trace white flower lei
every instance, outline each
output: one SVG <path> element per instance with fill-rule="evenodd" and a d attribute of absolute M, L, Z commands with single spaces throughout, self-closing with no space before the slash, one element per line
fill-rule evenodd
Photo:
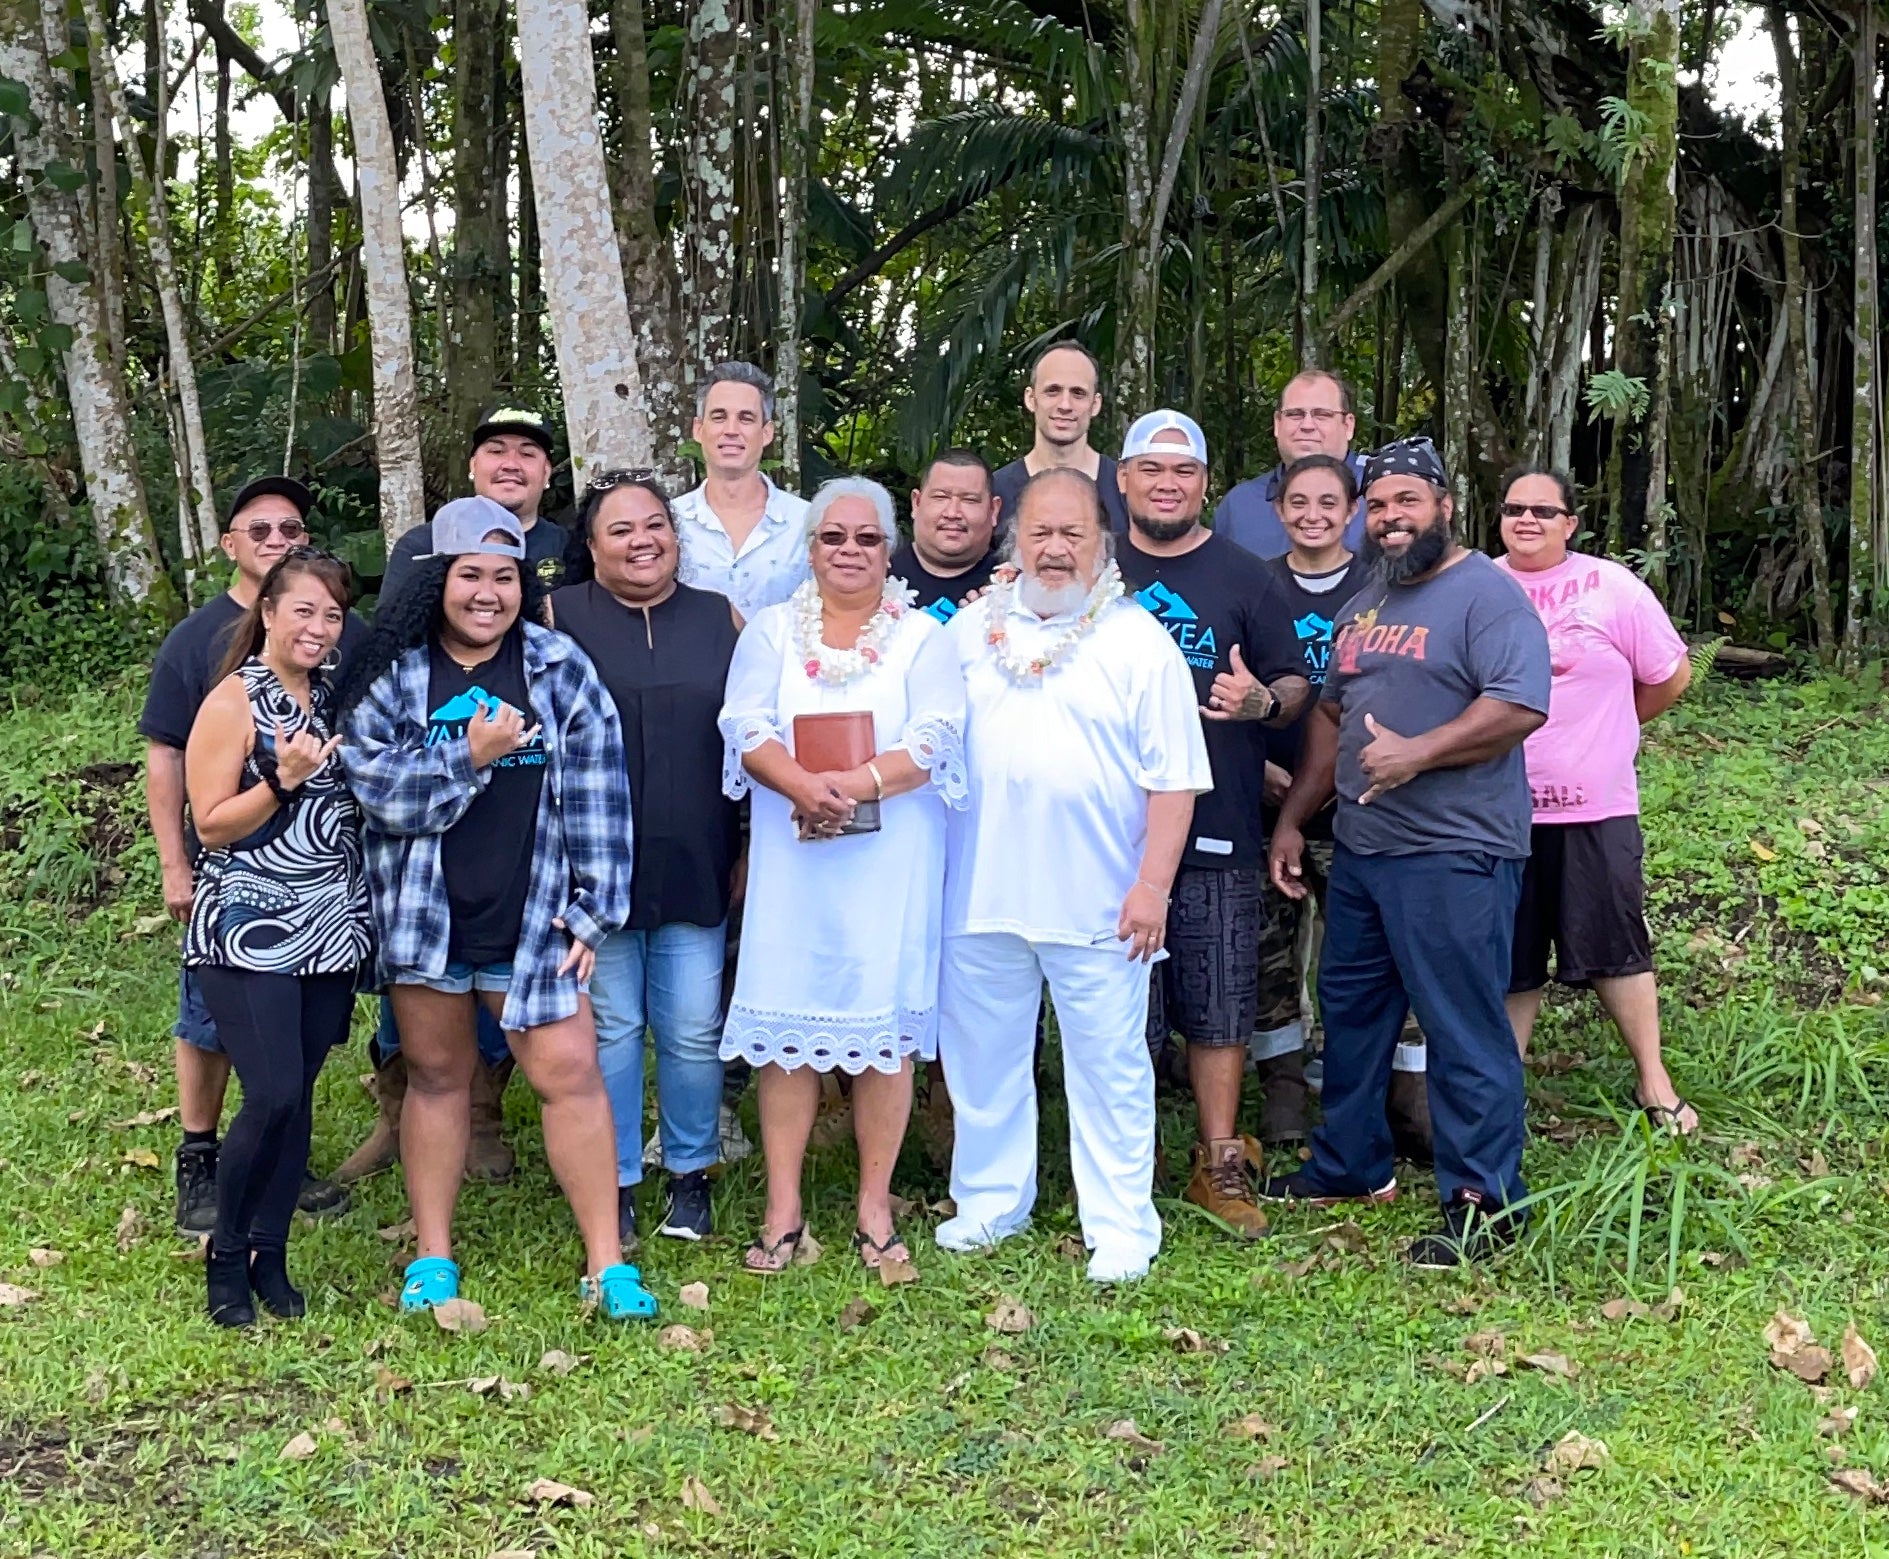
<path fill-rule="evenodd" d="M 837 649 L 823 643 L 823 610 L 817 582 L 810 577 L 798 586 L 792 598 L 795 611 L 795 646 L 798 659 L 809 680 L 840 687 L 866 674 L 881 662 L 884 642 L 916 597 L 899 578 L 887 578 L 879 607 L 865 623 L 852 649 Z"/>
<path fill-rule="evenodd" d="M 1075 622 L 1036 654 L 1026 657 L 1018 654 L 1011 648 L 1006 621 L 1016 587 L 1016 580 L 991 586 L 986 644 L 1011 682 L 1022 684 L 1040 681 L 1046 672 L 1068 656 L 1095 625 L 1103 611 L 1124 593 L 1125 587 L 1119 569 L 1112 560 L 1105 565 Z"/>

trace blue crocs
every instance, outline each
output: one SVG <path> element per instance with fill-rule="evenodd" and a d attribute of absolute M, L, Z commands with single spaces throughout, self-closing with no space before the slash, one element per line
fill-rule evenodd
<path fill-rule="evenodd" d="M 642 1284 L 638 1267 L 620 1262 L 607 1267 L 596 1276 L 582 1278 L 580 1285 L 580 1296 L 588 1304 L 596 1304 L 608 1320 L 653 1319 L 658 1314 L 658 1300 Z"/>
<path fill-rule="evenodd" d="M 400 1307 L 403 1312 L 413 1313 L 427 1310 L 458 1297 L 460 1272 L 455 1262 L 447 1258 L 415 1258 L 405 1269 L 405 1279 L 400 1297 Z"/>

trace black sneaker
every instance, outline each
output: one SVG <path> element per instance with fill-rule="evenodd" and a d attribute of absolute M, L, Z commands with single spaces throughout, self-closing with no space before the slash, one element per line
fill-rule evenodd
<path fill-rule="evenodd" d="M 1407 1250 L 1405 1258 L 1411 1266 L 1425 1270 L 1453 1270 L 1462 1265 L 1486 1261 L 1514 1243 L 1520 1232 L 1520 1220 L 1503 1210 L 1486 1211 L 1479 1199 L 1462 1195 L 1443 1209 L 1443 1230 L 1417 1238 Z"/>
<path fill-rule="evenodd" d="M 700 1241 L 712 1234 L 711 1194 L 706 1170 L 669 1176 L 665 1211 L 659 1233 L 665 1236 L 691 1241 Z"/>
<path fill-rule="evenodd" d="M 619 1240 L 622 1251 L 626 1257 L 636 1252 L 640 1246 L 635 1201 L 635 1186 L 618 1186 L 618 1199 Z"/>
<path fill-rule="evenodd" d="M 1258 1200 L 1279 1203 L 1299 1203 L 1324 1208 L 1347 1202 L 1382 1204 L 1393 1202 L 1398 1194 L 1397 1182 L 1394 1177 L 1381 1187 L 1365 1193 L 1350 1193 L 1335 1191 L 1315 1179 L 1308 1170 L 1302 1169 L 1287 1175 L 1266 1177 L 1260 1184 L 1256 1193 Z"/>
<path fill-rule="evenodd" d="M 215 1142 L 181 1145 L 177 1151 L 175 1168 L 176 1198 L 175 1228 L 180 1237 L 193 1238 L 211 1233 L 215 1225 L 218 1146 Z"/>
<path fill-rule="evenodd" d="M 352 1204 L 349 1193 L 335 1182 L 305 1173 L 297 1203 L 298 1210 L 311 1218 L 337 1217 L 346 1213 Z"/>

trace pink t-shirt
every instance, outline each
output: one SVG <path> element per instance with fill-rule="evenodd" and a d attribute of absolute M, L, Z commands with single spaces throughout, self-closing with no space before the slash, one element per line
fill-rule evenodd
<path fill-rule="evenodd" d="M 1533 573 L 1515 569 L 1505 557 L 1496 561 L 1524 588 L 1548 631 L 1553 676 L 1549 720 L 1525 740 L 1525 755 L 1536 824 L 1591 822 L 1639 813 L 1635 762 L 1641 733 L 1634 702 L 1635 683 L 1658 684 L 1672 677 L 1687 653 L 1685 645 L 1652 591 L 1629 569 L 1609 559 L 1571 554 L 1562 565 Z"/>

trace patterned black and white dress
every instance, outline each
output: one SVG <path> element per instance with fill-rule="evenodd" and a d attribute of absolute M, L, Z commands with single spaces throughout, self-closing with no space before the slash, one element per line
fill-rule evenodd
<path fill-rule="evenodd" d="M 290 976 L 352 973 L 372 961 L 372 935 L 361 838 L 361 815 L 338 760 L 333 758 L 254 834 L 206 853 L 198 864 L 195 894 L 185 940 L 185 962 Z M 311 678 L 311 708 L 306 712 L 262 661 L 254 657 L 239 667 L 255 726 L 256 742 L 242 769 L 240 790 L 260 784 L 275 762 L 277 723 L 287 738 L 306 728 L 324 742 L 332 735 L 333 688 L 319 672 Z"/>

